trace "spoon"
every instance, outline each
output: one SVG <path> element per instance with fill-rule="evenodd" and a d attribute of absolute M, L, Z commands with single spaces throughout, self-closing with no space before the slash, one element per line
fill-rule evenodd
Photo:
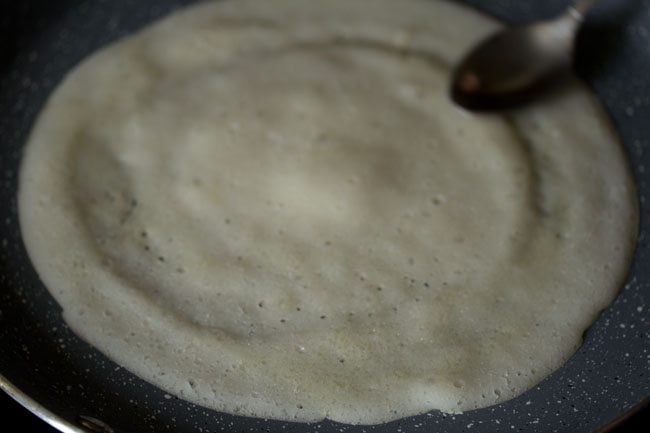
<path fill-rule="evenodd" d="M 564 13 L 553 19 L 515 27 L 497 32 L 474 47 L 455 69 L 451 86 L 451 96 L 454 101 L 465 108 L 481 110 L 505 108 L 528 101 L 539 94 L 571 65 L 575 36 L 585 15 L 597 0 L 576 0 Z"/>

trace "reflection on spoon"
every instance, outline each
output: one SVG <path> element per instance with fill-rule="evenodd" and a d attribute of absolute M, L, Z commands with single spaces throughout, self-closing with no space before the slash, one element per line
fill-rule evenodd
<path fill-rule="evenodd" d="M 451 96 L 455 102 L 469 109 L 490 109 L 505 108 L 527 101 L 533 97 L 571 64 L 575 35 L 585 15 L 597 0 L 578 0 L 562 14 L 554 19 L 538 22 L 528 25 L 515 27 L 498 32 L 477 45 L 457 66 L 452 77 Z"/>

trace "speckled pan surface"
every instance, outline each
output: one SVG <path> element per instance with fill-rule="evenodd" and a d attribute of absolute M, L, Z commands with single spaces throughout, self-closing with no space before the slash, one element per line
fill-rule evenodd
<path fill-rule="evenodd" d="M 610 113 L 628 151 L 639 190 L 641 221 L 639 242 L 628 282 L 618 298 L 587 333 L 585 344 L 565 366 L 529 392 L 504 404 L 455 416 L 432 413 L 377 426 L 346 426 L 327 421 L 315 424 L 301 424 L 243 418 L 217 413 L 174 399 L 130 374 L 75 337 L 61 320 L 59 308 L 41 284 L 28 259 L 20 239 L 16 211 L 16 179 L 21 150 L 36 115 L 49 94 L 69 69 L 94 50 L 192 0 L 70 0 L 63 2 L 40 0 L 13 2 L 0 0 L 0 163 L 0 373 L 17 388 L 72 425 L 82 426 L 82 416 L 102 420 L 116 432 L 204 432 L 208 431 L 333 432 L 404 432 L 427 431 L 450 432 L 538 431 L 579 432 L 597 430 L 650 395 L 650 256 L 646 234 L 650 205 L 645 199 L 650 173 L 650 0 L 602 0 L 588 21 L 579 39 L 578 70 L 593 86 Z M 476 0 L 468 2 L 510 23 L 550 16 L 565 7 L 566 1 Z"/>

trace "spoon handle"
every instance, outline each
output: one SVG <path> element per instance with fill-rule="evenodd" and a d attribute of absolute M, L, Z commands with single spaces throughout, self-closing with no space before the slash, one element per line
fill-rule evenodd
<path fill-rule="evenodd" d="M 569 8 L 569 12 L 574 19 L 581 21 L 588 12 L 594 5 L 598 0 L 576 0 Z"/>

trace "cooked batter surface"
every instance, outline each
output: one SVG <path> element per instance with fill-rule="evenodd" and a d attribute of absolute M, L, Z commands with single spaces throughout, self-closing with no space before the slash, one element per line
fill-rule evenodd
<path fill-rule="evenodd" d="M 326 418 L 349 423 L 377 423 L 437 409 L 452 413 L 490 405 L 517 396 L 563 364 L 581 344 L 581 335 L 615 296 L 625 276 L 636 232 L 634 189 L 622 151 L 599 106 L 580 85 L 533 107 L 502 115 L 473 115 L 454 106 L 447 97 L 449 67 L 476 41 L 497 27 L 495 23 L 474 11 L 444 1 L 402 0 L 252 1 L 211 2 L 186 9 L 94 55 L 72 71 L 44 108 L 26 148 L 19 192 L 20 220 L 27 249 L 42 279 L 64 310 L 65 320 L 76 333 L 135 374 L 181 398 L 225 412 L 306 422 Z"/>

